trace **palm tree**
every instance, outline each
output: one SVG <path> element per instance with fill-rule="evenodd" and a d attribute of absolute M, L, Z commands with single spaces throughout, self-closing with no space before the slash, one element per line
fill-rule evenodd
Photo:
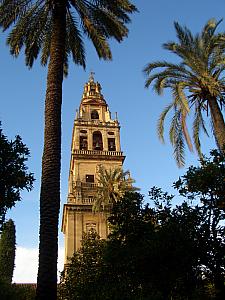
<path fill-rule="evenodd" d="M 184 142 L 185 140 L 190 150 L 193 150 L 192 142 L 187 127 L 187 119 L 193 109 L 194 110 L 193 129 L 193 137 L 194 145 L 200 157 L 201 155 L 201 147 L 199 134 L 201 129 L 208 135 L 204 119 L 203 112 L 209 109 L 211 118 L 214 136 L 219 149 L 223 150 L 225 143 L 225 125 L 222 110 L 225 104 L 224 98 L 225 86 L 224 69 L 225 71 L 225 33 L 216 33 L 217 26 L 221 23 L 211 18 L 203 28 L 200 34 L 193 35 L 187 27 L 182 27 L 176 22 L 174 23 L 178 42 L 170 42 L 163 44 L 163 48 L 175 54 L 181 59 L 181 63 L 170 63 L 166 61 L 157 61 L 149 64 L 145 67 L 144 72 L 147 77 L 145 85 L 147 88 L 153 83 L 154 90 L 160 95 L 166 89 L 170 89 L 172 93 L 172 102 L 168 104 L 161 114 L 158 123 L 158 135 L 162 142 L 164 142 L 164 126 L 165 118 L 172 109 L 174 113 L 170 127 L 170 141 L 174 149 L 175 158 L 179 166 L 184 165 Z"/>
<path fill-rule="evenodd" d="M 85 67 L 85 52 L 83 40 L 83 36 L 87 36 L 93 43 L 99 57 L 109 61 L 112 57 L 107 39 L 113 38 L 120 43 L 128 33 L 126 25 L 130 21 L 129 14 L 136 10 L 129 0 L 113 1 L 107 0 L 0 0 L 0 25 L 4 31 L 13 26 L 7 40 L 12 55 L 18 56 L 24 46 L 25 50 L 26 66 L 31 67 L 41 51 L 41 63 L 44 65 L 48 64 L 47 86 L 45 104 L 45 122 L 44 143 L 40 200 L 40 234 L 39 257 L 39 266 L 37 284 L 37 299 L 56 299 L 57 281 L 58 223 L 60 200 L 60 176 L 61 154 L 61 112 L 63 71 L 65 75 L 68 70 L 68 64 L 70 54 L 75 63 Z"/>
<path fill-rule="evenodd" d="M 129 192 L 140 190 L 132 185 L 135 181 L 130 177 L 130 171 L 123 171 L 120 167 L 107 169 L 101 165 L 99 168 L 97 181 L 98 183 L 98 190 L 95 197 L 95 201 L 93 207 L 93 211 L 97 211 L 101 210 L 110 211 L 112 205 L 121 200 L 127 191 L 131 191 Z"/>

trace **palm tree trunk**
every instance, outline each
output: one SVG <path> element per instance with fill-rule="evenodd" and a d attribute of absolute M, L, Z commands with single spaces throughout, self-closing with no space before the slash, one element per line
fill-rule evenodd
<path fill-rule="evenodd" d="M 220 108 L 216 98 L 214 97 L 210 97 L 208 100 L 209 106 L 213 124 L 214 133 L 215 137 L 218 147 L 221 151 L 224 151 L 225 143 L 225 124 L 224 120 L 223 115 Z"/>
<path fill-rule="evenodd" d="M 39 258 L 36 299 L 41 299 L 56 300 L 57 296 L 57 269 L 58 247 L 58 223 L 60 203 L 60 178 L 61 156 L 61 116 L 62 94 L 63 68 L 64 61 L 66 20 L 65 21 L 66 12 L 65 1 L 54 1 L 55 5 L 53 12 L 53 30 L 51 39 L 50 60 L 48 67 L 47 84 L 45 103 L 45 118 L 44 147 L 42 161 L 42 171 L 40 201 L 40 229 Z"/>

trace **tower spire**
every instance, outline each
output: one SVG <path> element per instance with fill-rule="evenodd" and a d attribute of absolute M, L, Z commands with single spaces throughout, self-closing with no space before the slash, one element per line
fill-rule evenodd
<path fill-rule="evenodd" d="M 108 169 L 121 168 L 125 157 L 121 151 L 120 140 L 120 126 L 118 120 L 112 119 L 106 102 L 101 92 L 101 86 L 98 82 L 94 80 L 94 72 L 90 72 L 90 77 L 84 86 L 84 90 L 79 109 L 74 122 L 74 126 L 72 140 L 70 169 L 69 176 L 69 191 L 67 204 L 64 205 L 62 229 L 65 234 L 65 263 L 69 263 L 69 258 L 73 256 L 74 252 L 78 250 L 81 246 L 83 232 L 88 232 L 91 228 L 95 229 L 100 236 L 105 239 L 108 235 L 109 231 L 106 212 L 92 212 L 95 197 L 98 190 L 98 176 L 99 164 Z"/>
<path fill-rule="evenodd" d="M 89 78 L 89 82 L 94 82 L 94 78 L 95 72 L 91 71 L 90 74 Z"/>

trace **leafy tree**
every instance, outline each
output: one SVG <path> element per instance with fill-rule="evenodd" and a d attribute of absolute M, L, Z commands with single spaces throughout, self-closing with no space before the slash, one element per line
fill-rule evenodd
<path fill-rule="evenodd" d="M 13 284 L 11 288 L 12 288 L 13 295 L 12 300 L 34 300 L 35 298 L 35 291 L 36 291 L 34 286 L 27 284 L 29 285 L 23 285 Z"/>
<path fill-rule="evenodd" d="M 69 54 L 75 63 L 85 67 L 85 55 L 83 35 L 91 40 L 100 59 L 110 60 L 112 56 L 107 39 L 113 38 L 120 43 L 128 34 L 126 24 L 130 22 L 129 14 L 137 10 L 129 0 L 114 1 L 106 0 L 76 0 L 0 0 L 0 26 L 6 31 L 10 26 L 14 26 L 7 40 L 12 55 L 18 56 L 23 46 L 25 50 L 26 65 L 31 67 L 41 51 L 41 62 L 44 66 L 48 63 L 47 86 L 45 104 L 45 122 L 44 145 L 42 164 L 42 173 L 40 203 L 40 231 L 39 264 L 37 286 L 37 299 L 55 299 L 57 290 L 58 221 L 60 202 L 60 174 L 61 152 L 61 115 L 63 71 L 65 75 L 68 70 Z"/>
<path fill-rule="evenodd" d="M 3 300 L 12 300 L 14 295 L 13 292 L 11 284 L 8 283 L 0 277 L 0 299 Z"/>
<path fill-rule="evenodd" d="M 191 207 L 186 202 L 173 208 L 171 204 L 172 197 L 160 190 L 162 189 L 152 188 L 149 193 L 150 199 L 154 201 L 155 205 L 155 215 L 157 231 L 155 237 L 155 244 L 153 247 L 151 255 L 151 259 L 154 263 L 154 269 L 155 275 L 152 279 L 156 290 L 160 290 L 162 299 L 178 299 L 193 299 L 192 297 L 201 281 L 199 278 L 201 274 L 201 269 L 199 265 L 199 258 L 201 250 L 199 240 L 201 235 L 200 226 L 202 218 L 202 214 L 198 207 Z M 160 256 L 158 253 L 160 250 Z"/>
<path fill-rule="evenodd" d="M 26 162 L 28 159 L 30 153 L 29 150 L 23 142 L 20 136 L 16 136 L 15 141 L 8 141 L 7 137 L 3 133 L 0 127 L 0 229 L 5 220 L 6 211 L 14 206 L 15 206 L 16 202 L 21 200 L 20 192 L 25 189 L 29 192 L 33 186 L 34 178 L 32 173 L 28 172 L 28 167 L 26 166 Z"/>
<path fill-rule="evenodd" d="M 174 197 L 154 186 L 149 193 L 150 199 L 154 204 L 153 208 L 143 204 L 143 196 L 138 193 L 125 193 L 123 199 L 113 205 L 109 219 L 111 233 L 106 241 L 98 248 L 99 244 L 93 249 L 94 242 L 86 242 L 86 252 L 82 252 L 82 270 L 79 264 L 79 253 L 74 255 L 76 264 L 68 266 L 67 280 L 63 287 L 66 292 L 63 299 L 83 299 L 82 294 L 87 299 L 151 299 L 155 300 L 178 299 L 200 300 L 213 299 L 220 300 L 224 299 L 225 241 L 225 227 L 221 222 L 224 218 L 224 211 L 218 207 L 219 200 L 223 200 L 224 168 L 224 159 L 222 153 L 213 150 L 211 159 L 202 159 L 199 167 L 190 167 L 184 176 L 173 185 L 185 199 L 183 203 L 174 207 L 172 203 Z M 85 273 L 87 269 L 91 270 L 91 275 Z"/>
<path fill-rule="evenodd" d="M 152 299 L 154 293 L 153 288 L 147 274 L 153 268 L 151 268 L 146 272 L 150 264 L 148 257 L 149 240 L 153 240 L 154 232 L 154 219 L 153 210 L 147 206 L 143 206 L 143 196 L 137 192 L 126 192 L 122 200 L 118 202 L 113 206 L 109 220 L 111 231 L 107 244 L 105 258 L 108 268 L 109 288 L 109 292 L 113 293 L 113 297 L 110 299 L 145 299 L 146 294 Z M 147 294 L 145 291 L 144 282 L 148 282 L 151 287 Z"/>
<path fill-rule="evenodd" d="M 166 89 L 170 89 L 172 93 L 172 102 L 168 104 L 160 116 L 158 123 L 158 134 L 161 141 L 164 142 L 164 123 L 167 115 L 172 109 L 174 114 L 171 122 L 169 134 L 171 143 L 174 148 L 174 155 L 178 165 L 180 166 L 184 165 L 184 142 L 185 140 L 190 150 L 193 148 L 191 139 L 189 135 L 186 121 L 193 109 L 194 114 L 193 127 L 193 137 L 194 145 L 201 157 L 200 131 L 203 130 L 208 136 L 203 113 L 209 109 L 211 117 L 215 139 L 220 150 L 223 150 L 225 143 L 225 125 L 222 110 L 225 104 L 224 99 L 224 72 L 225 68 L 224 61 L 225 39 L 225 33 L 216 33 L 216 30 L 221 21 L 218 22 L 211 18 L 203 28 L 200 34 L 193 35 L 187 27 L 182 27 L 176 22 L 174 23 L 176 31 L 178 42 L 170 42 L 163 44 L 163 48 L 170 51 L 180 58 L 181 63 L 172 63 L 165 61 L 157 61 L 149 64 L 145 67 L 144 72 L 147 77 L 145 85 L 147 88 L 153 83 L 154 90 L 160 95 Z"/>
<path fill-rule="evenodd" d="M 140 194 L 127 194 L 124 199 L 115 206 L 109 219 L 113 226 L 113 230 L 108 242 L 109 245 L 107 258 L 111 267 L 120 279 L 124 285 L 123 289 L 128 296 L 127 299 L 176 299 L 176 297 L 186 297 L 190 296 L 190 292 L 195 290 L 197 284 L 199 248 L 198 237 L 199 237 L 198 226 L 200 222 L 200 212 L 192 208 L 185 204 L 172 208 L 171 203 L 173 196 L 162 192 L 160 189 L 152 188 L 150 195 L 155 204 L 154 209 L 147 206 L 141 206 L 143 198 Z M 123 282 L 121 278 L 125 278 Z"/>
<path fill-rule="evenodd" d="M 225 229 L 221 222 L 225 217 L 224 209 L 225 205 L 225 196 L 224 192 L 225 186 L 225 155 L 214 149 L 211 153 L 211 158 L 204 158 L 200 160 L 200 167 L 195 167 L 191 166 L 183 177 L 176 182 L 175 182 L 174 186 L 179 190 L 180 194 L 187 198 L 189 201 L 200 200 L 203 205 L 201 207 L 202 215 L 201 238 L 201 245 L 202 251 L 201 262 L 204 267 L 205 275 L 216 288 L 217 299 L 224 299 L 225 295 L 225 259 L 224 255 L 225 251 Z"/>
<path fill-rule="evenodd" d="M 14 269 L 15 254 L 16 248 L 16 235 L 14 222 L 11 219 L 5 223 L 1 234 L 0 243 L 0 276 L 1 280 L 2 280 L 9 284 L 12 282 L 13 273 Z"/>
<path fill-rule="evenodd" d="M 217 206 L 224 209 L 225 207 L 225 196 L 224 192 L 225 188 L 225 155 L 217 150 L 213 150 L 209 153 L 211 154 L 211 158 L 203 157 L 200 161 L 200 166 L 196 167 L 192 166 L 188 168 L 188 170 L 185 175 L 176 182 L 175 181 L 174 187 L 179 190 L 180 194 L 186 197 L 190 200 L 198 199 L 200 201 L 208 208 L 212 206 L 214 208 Z"/>
<path fill-rule="evenodd" d="M 34 300 L 35 298 L 35 288 L 31 286 L 27 285 L 10 284 L 0 280 L 0 294 L 1 300 Z"/>
<path fill-rule="evenodd" d="M 135 181 L 130 177 L 130 172 L 128 171 L 123 172 L 122 168 L 113 168 L 107 169 L 102 166 L 100 166 L 97 179 L 98 185 L 98 190 L 95 197 L 95 202 L 93 206 L 93 210 L 96 211 L 101 209 L 106 210 L 110 210 L 112 206 L 117 202 L 121 200 L 125 194 L 125 192 L 139 190 L 132 185 Z"/>
<path fill-rule="evenodd" d="M 101 275 L 102 275 L 103 263 L 103 253 L 105 245 L 105 241 L 100 239 L 100 238 L 94 230 L 91 230 L 83 236 L 81 248 L 74 254 L 68 267 L 65 271 L 62 278 L 62 282 L 59 289 L 59 299 L 84 299 L 102 299 L 102 291 L 101 287 L 102 285 L 101 281 L 104 280 Z"/>
<path fill-rule="evenodd" d="M 204 209 L 198 206 L 192 207 L 185 202 L 173 209 L 171 205 L 171 196 L 161 191 L 161 189 L 153 188 L 150 193 L 150 197 L 155 203 L 155 208 L 141 206 L 144 197 L 137 193 L 126 193 L 123 201 L 116 203 L 112 209 L 112 214 L 109 220 L 112 227 L 112 232 L 107 241 L 99 243 L 99 238 L 87 239 L 84 246 L 74 257 L 66 272 L 66 278 L 61 285 L 61 299 L 152 299 L 156 300 L 177 299 L 190 299 L 194 300 L 205 299 L 222 299 L 212 275 L 216 257 L 220 263 L 221 271 L 224 267 L 224 259 L 221 255 L 224 251 L 224 238 L 219 237 L 220 229 L 217 225 L 213 232 L 218 233 L 212 245 L 208 243 L 211 233 L 206 232 Z"/>

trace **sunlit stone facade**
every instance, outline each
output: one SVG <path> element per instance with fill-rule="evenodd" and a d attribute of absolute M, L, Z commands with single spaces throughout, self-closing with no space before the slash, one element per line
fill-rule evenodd
<path fill-rule="evenodd" d="M 101 92 L 101 87 L 99 83 L 94 81 L 93 74 L 91 74 L 89 81 L 85 84 L 80 106 L 75 118 L 72 139 L 69 179 L 69 187 L 67 203 L 64 205 L 62 226 L 62 230 L 65 236 L 65 265 L 68 261 L 68 258 L 72 256 L 74 252 L 81 247 L 82 233 L 94 228 L 103 239 L 108 235 L 108 228 L 106 220 L 106 214 L 103 212 L 93 213 L 92 208 L 95 193 L 98 187 L 96 178 L 100 164 L 108 169 L 109 168 L 121 167 L 125 158 L 121 152 L 120 137 L 120 126 L 117 119 L 112 119 L 108 106 Z"/>

